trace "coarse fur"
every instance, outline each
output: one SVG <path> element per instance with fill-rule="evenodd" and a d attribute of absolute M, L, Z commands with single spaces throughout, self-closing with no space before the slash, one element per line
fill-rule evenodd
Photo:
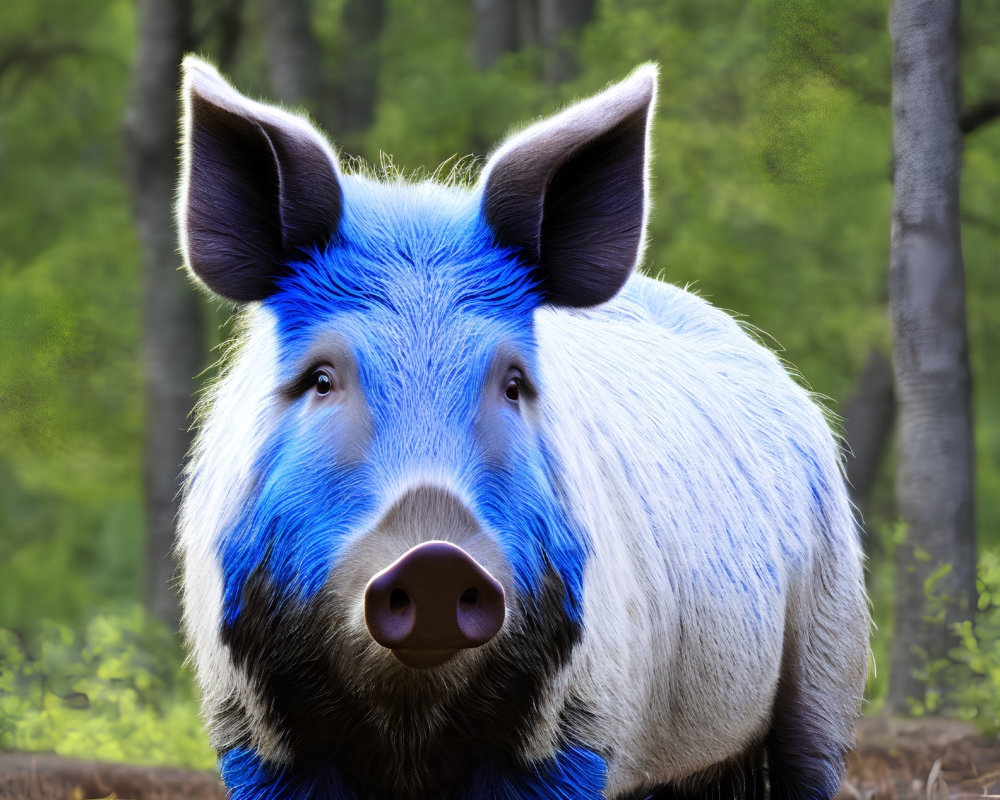
<path fill-rule="evenodd" d="M 179 521 L 185 628 L 203 697 L 203 711 L 231 798 L 574 799 L 716 796 L 834 797 L 839 786 L 866 675 L 868 618 L 858 541 L 834 442 L 821 412 L 770 352 L 722 312 L 682 289 L 634 273 L 647 215 L 648 124 L 656 71 L 645 66 L 628 81 L 516 136 L 492 156 L 477 186 L 384 181 L 342 172 L 329 145 L 303 119 L 239 96 L 206 63 L 186 61 L 185 169 L 179 217 L 187 263 L 212 290 L 248 304 L 226 369 L 203 403 Z M 413 546 L 433 538 L 460 545 L 504 585 L 508 617 L 496 638 L 431 670 L 409 670 L 368 636 L 362 609 L 366 581 Z M 335 399 L 318 397 L 310 380 L 320 366 L 336 373 Z M 311 198 L 335 184 L 336 199 L 302 212 L 291 186 Z M 512 369 L 523 380 L 516 404 L 502 394 Z M 242 229 L 275 210 L 265 234 Z"/>

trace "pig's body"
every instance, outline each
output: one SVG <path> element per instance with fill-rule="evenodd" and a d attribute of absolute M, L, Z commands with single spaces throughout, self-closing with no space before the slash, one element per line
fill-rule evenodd
<path fill-rule="evenodd" d="M 211 288 L 233 299 L 260 301 L 245 312 L 239 348 L 206 404 L 181 513 L 185 624 L 222 773 L 233 798 L 473 800 L 806 796 L 831 799 L 837 792 L 866 673 L 868 619 L 857 539 L 832 437 L 819 410 L 770 353 L 726 315 L 681 289 L 633 274 L 645 213 L 642 151 L 652 90 L 648 72 L 544 126 L 531 129 L 495 155 L 480 186 L 387 185 L 340 174 L 323 141 L 298 119 L 244 99 L 198 62 L 189 65 L 186 180 L 181 205 L 189 265 Z M 413 574 L 430 545 L 496 584 L 501 610 L 468 635 L 458 597 L 458 622 L 425 630 L 424 594 L 445 591 Z M 531 221 L 533 176 L 549 161 L 545 223 Z M 271 253 L 329 224 L 336 236 L 293 257 Z M 400 573 L 399 589 L 379 600 L 371 587 Z M 587 213 L 598 213 L 600 236 L 572 228 Z M 477 583 L 474 606 L 480 613 L 492 583 Z M 396 628 L 414 603 L 417 628 Z M 275 240 L 262 223 L 279 208 Z M 298 206 L 289 186 L 313 199 Z M 525 269 L 536 256 L 548 273 Z M 594 128 L 574 145 L 575 130 Z"/>
<path fill-rule="evenodd" d="M 645 775 L 652 785 L 665 784 L 745 753 L 763 742 L 769 732 L 780 675 L 787 676 L 776 710 L 793 729 L 795 712 L 824 718 L 830 740 L 845 751 L 853 740 L 853 718 L 826 714 L 830 708 L 854 707 L 864 684 L 867 619 L 856 532 L 838 465 L 838 454 L 821 413 L 768 350 L 755 342 L 727 315 L 684 290 L 637 275 L 609 304 L 587 312 L 540 310 L 536 316 L 543 381 L 542 425 L 562 467 L 556 482 L 568 507 L 578 509 L 592 548 L 584 578 L 584 630 L 568 673 L 567 694 L 588 711 L 577 733 L 584 742 L 609 744 L 608 790 L 633 789 Z M 802 709 L 784 708 L 795 690 L 809 696 Z M 815 676 L 839 676 L 825 686 Z"/>

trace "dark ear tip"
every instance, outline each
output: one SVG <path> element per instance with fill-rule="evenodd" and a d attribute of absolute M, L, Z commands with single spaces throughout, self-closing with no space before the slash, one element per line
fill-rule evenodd
<path fill-rule="evenodd" d="M 336 234 L 342 201 L 336 157 L 327 140 L 303 118 L 275 106 L 257 102 L 240 94 L 211 64 L 191 54 L 183 59 L 182 165 L 177 210 L 181 249 L 186 265 L 201 286 L 235 303 L 262 300 L 275 292 L 276 281 L 289 272 L 288 264 L 305 248 L 326 242 Z"/>
<path fill-rule="evenodd" d="M 611 298 L 631 276 L 642 248 L 646 211 L 646 172 L 649 128 L 655 101 L 658 69 L 652 62 L 638 66 L 626 79 L 607 87 L 604 91 L 530 127 L 506 142 L 490 159 L 481 177 L 483 218 L 492 227 L 497 240 L 518 251 L 525 262 L 536 265 L 545 297 L 553 304 L 578 307 L 594 306 Z"/>

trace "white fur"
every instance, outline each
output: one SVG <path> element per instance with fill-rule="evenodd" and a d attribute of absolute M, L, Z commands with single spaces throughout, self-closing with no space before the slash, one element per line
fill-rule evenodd
<path fill-rule="evenodd" d="M 676 287 L 635 276 L 616 299 L 597 309 L 578 312 L 543 308 L 536 315 L 542 383 L 538 424 L 561 462 L 560 492 L 593 543 L 584 585 L 584 636 L 562 678 L 552 686 L 544 704 L 552 718 L 571 700 L 591 711 L 586 728 L 573 733 L 602 753 L 610 752 L 607 796 L 679 778 L 742 752 L 766 733 L 787 630 L 803 639 L 802 677 L 816 679 L 810 700 L 828 704 L 832 741 L 849 743 L 865 680 L 868 621 L 858 541 L 840 474 L 836 449 L 820 411 L 783 370 L 774 355 L 751 340 L 730 317 Z M 791 442 L 814 455 L 833 489 L 824 521 L 815 518 L 803 463 Z M 555 746 L 555 727 L 543 725 L 526 749 L 534 758 Z M 777 565 L 783 591 L 771 589 L 753 573 L 767 562 Z M 729 590 L 724 568 L 747 583 L 749 594 Z M 791 560 L 780 553 L 781 538 L 790 546 L 793 532 L 802 533 Z M 762 613 L 755 621 L 749 598 Z M 726 529 L 734 532 L 735 547 L 726 539 Z M 819 536 L 825 522 L 831 542 Z"/>
<path fill-rule="evenodd" d="M 254 307 L 244 316 L 228 370 L 209 392 L 199 409 L 201 428 L 190 463 L 178 523 L 178 544 L 183 570 L 183 623 L 202 696 L 203 713 L 209 723 L 230 697 L 239 697 L 252 721 L 254 743 L 265 756 L 279 761 L 286 756 L 279 734 L 266 726 L 259 699 L 243 673 L 237 669 L 221 639 L 222 579 L 217 549 L 221 534 L 241 508 L 249 488 L 254 460 L 272 432 L 274 394 L 278 372 L 277 339 L 272 316 L 264 309 Z M 237 733 L 213 730 L 213 745 L 217 747 Z"/>

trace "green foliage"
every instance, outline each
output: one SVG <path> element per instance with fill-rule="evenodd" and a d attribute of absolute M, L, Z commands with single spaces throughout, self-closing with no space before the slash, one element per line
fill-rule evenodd
<path fill-rule="evenodd" d="M 956 679 L 955 669 L 958 663 L 947 655 L 934 657 L 924 647 L 914 646 L 914 665 L 912 671 L 926 686 L 922 697 L 907 699 L 910 713 L 915 716 L 938 713 L 954 704 L 948 701 L 949 689 Z M 945 636 L 947 629 L 946 617 L 955 604 L 954 598 L 946 594 L 943 579 L 951 573 L 951 564 L 941 563 L 924 578 L 923 593 L 927 601 L 923 621 L 925 625 L 938 627 Z M 928 552 L 915 548 L 914 561 L 930 562 L 932 557 Z"/>
<path fill-rule="evenodd" d="M 910 713 L 916 716 L 946 713 L 956 717 L 973 721 L 989 736 L 1000 735 L 1000 551 L 990 550 L 979 555 L 977 582 L 978 604 L 976 619 L 950 625 L 955 644 L 944 657 L 929 658 L 926 653 L 915 653 L 916 673 L 928 687 L 922 696 L 908 699 Z M 943 636 L 945 615 L 952 601 L 941 593 L 941 579 L 950 572 L 950 564 L 940 564 L 925 581 L 924 591 L 928 602 L 928 621 L 941 624 Z M 888 651 L 887 636 L 876 635 L 873 642 L 873 650 Z M 877 688 L 879 698 L 884 692 L 884 684 Z"/>
<path fill-rule="evenodd" d="M 962 183 L 962 241 L 967 280 L 967 315 L 970 339 L 970 359 L 973 375 L 976 459 L 976 513 L 980 542 L 985 547 L 1000 548 L 1000 372 L 995 367 L 995 354 L 1000 346 L 1000 322 L 996 310 L 1000 289 L 1000 272 L 997 268 L 997 254 L 1000 250 L 1000 227 L 995 210 L 1000 206 L 1000 120 L 993 120 L 965 137 Z M 962 5 L 962 76 L 966 107 L 973 107 L 983 102 L 1000 98 L 1000 54 L 994 44 L 1000 27 L 1000 6 L 989 0 L 966 0 Z"/>
<path fill-rule="evenodd" d="M 39 0 L 5 4 L 0 15 L 0 322 L 0 624 L 26 635 L 0 634 L 0 739 L 2 746 L 204 765 L 210 763 L 186 680 L 178 678 L 175 646 L 133 612 L 101 612 L 139 597 L 142 589 L 142 377 L 138 255 L 122 173 L 121 127 L 135 35 L 135 6 L 127 0 Z M 888 0 L 602 0 L 575 47 L 579 75 L 561 86 L 543 81 L 545 55 L 536 47 L 508 54 L 483 73 L 471 67 L 472 4 L 449 0 L 389 0 L 375 124 L 355 143 L 358 154 L 377 164 L 382 150 L 409 169 L 432 170 L 447 159 L 488 152 L 510 129 L 625 76 L 637 63 L 653 59 L 661 65 L 647 271 L 691 288 L 772 335 L 816 391 L 837 401 L 846 398 L 872 346 L 888 350 L 886 283 L 892 187 Z M 962 210 L 976 423 L 978 523 L 981 545 L 1000 547 L 1000 373 L 993 364 L 1000 342 L 1000 271 L 995 268 L 1000 245 L 1000 121 L 966 136 Z M 925 665 L 954 675 L 950 697 L 925 697 L 914 710 L 929 711 L 943 701 L 997 729 L 1000 569 L 988 554 L 980 566 L 982 614 L 975 625 L 961 630 L 954 662 Z M 886 686 L 892 603 L 891 551 L 898 529 L 887 468 L 872 525 L 876 533 L 869 583 L 876 624 L 869 708 L 879 708 Z M 967 0 L 963 5 L 963 81 L 969 106 L 1000 96 L 1000 5 L 993 0 Z M 245 32 L 232 68 L 240 87 L 267 96 L 259 4 L 248 4 Z M 338 23 L 345 0 L 315 0 L 316 30 L 333 77 L 351 45 Z M 198 49 L 211 58 L 223 37 L 212 27 L 220 2 L 197 3 Z M 32 56 L 8 62 L 2 57 L 16 51 Z"/>
<path fill-rule="evenodd" d="M 33 628 L 44 616 L 78 621 L 104 601 L 137 596 L 141 548 L 141 421 L 137 253 L 121 172 L 120 127 L 132 45 L 132 5 L 125 0 L 102 0 L 81 4 L 44 0 L 4 5 L 0 27 L 0 63 L 10 57 L 0 75 L 0 329 L 0 625 Z"/>
<path fill-rule="evenodd" d="M 977 614 L 974 622 L 965 622 L 955 626 L 955 631 L 960 643 L 950 653 L 954 665 L 949 665 L 949 689 L 947 699 L 954 707 L 956 716 L 972 720 L 989 736 L 1000 735 L 1000 552 L 990 551 L 981 555 L 978 566 L 977 588 L 979 593 Z"/>
<path fill-rule="evenodd" d="M 214 756 L 202 730 L 188 674 L 182 671 L 179 643 L 160 625 L 149 619 L 138 607 L 95 616 L 79 629 L 47 620 L 26 640 L 11 630 L 0 629 L 0 750 L 45 750 L 66 756 L 151 764 L 169 764 L 205 769 L 214 766 Z"/>
<path fill-rule="evenodd" d="M 880 523 L 869 527 L 878 541 L 887 542 L 890 549 L 880 558 L 869 563 L 867 581 L 873 628 L 870 642 L 871 654 L 865 697 L 864 714 L 878 713 L 883 707 L 887 694 L 891 671 L 889 658 L 893 629 L 894 599 L 894 566 L 892 550 L 905 539 L 906 525 L 900 522 L 891 525 Z"/>

